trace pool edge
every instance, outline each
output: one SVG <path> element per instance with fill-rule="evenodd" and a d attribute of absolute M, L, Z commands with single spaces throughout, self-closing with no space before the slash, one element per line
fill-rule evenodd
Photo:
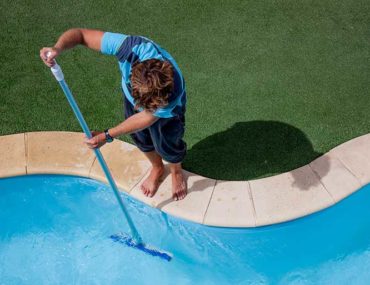
<path fill-rule="evenodd" d="M 189 189 L 189 195 L 182 201 L 172 201 L 170 177 L 167 172 L 157 194 L 152 198 L 144 197 L 139 188 L 140 183 L 148 174 L 150 164 L 135 146 L 118 140 L 111 144 L 107 144 L 101 149 L 118 187 L 134 198 L 171 215 L 205 225 L 227 227 L 253 227 L 269 225 L 293 220 L 332 206 L 370 182 L 370 133 L 343 143 L 310 163 L 291 171 L 270 177 L 248 181 L 224 181 L 211 179 L 185 171 Z M 95 159 L 93 152 L 83 144 L 83 133 L 50 131 L 52 132 L 31 132 L 0 136 L 0 177 L 7 177 L 30 174 L 66 174 L 92 178 L 107 183 Z"/>

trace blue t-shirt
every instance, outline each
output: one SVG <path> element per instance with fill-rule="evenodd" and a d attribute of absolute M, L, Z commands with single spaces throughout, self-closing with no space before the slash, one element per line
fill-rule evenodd
<path fill-rule="evenodd" d="M 185 111 L 186 96 L 184 79 L 176 62 L 169 53 L 151 40 L 141 36 L 133 36 L 115 33 L 105 32 L 102 39 L 101 46 L 101 53 L 109 55 L 115 55 L 119 61 L 119 65 L 122 75 L 122 88 L 126 97 L 131 104 L 135 106 L 134 99 L 131 94 L 131 84 L 130 80 L 132 67 L 137 61 L 141 62 L 150 59 L 168 60 L 174 68 L 174 88 L 169 97 L 169 103 L 162 108 L 158 108 L 153 114 L 157 117 L 162 118 L 170 118 L 184 113 Z"/>

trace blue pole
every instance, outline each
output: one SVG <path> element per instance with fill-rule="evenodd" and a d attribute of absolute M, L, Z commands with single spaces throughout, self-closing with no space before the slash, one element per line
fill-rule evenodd
<path fill-rule="evenodd" d="M 127 210 L 124 205 L 122 198 L 119 193 L 118 187 L 116 185 L 105 161 L 99 149 L 97 147 L 94 151 L 96 156 L 107 179 L 114 193 L 118 203 L 126 219 L 130 229 L 132 236 L 133 240 L 138 244 L 142 243 L 141 238 Z M 55 64 L 51 69 L 55 77 L 59 83 L 69 103 L 72 108 L 75 115 L 86 136 L 90 139 L 92 136 L 91 132 L 71 92 L 67 84 L 64 79 L 64 76 L 60 67 L 56 62 Z"/>

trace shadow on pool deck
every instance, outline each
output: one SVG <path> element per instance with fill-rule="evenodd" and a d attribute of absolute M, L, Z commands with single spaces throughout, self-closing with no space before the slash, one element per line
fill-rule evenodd
<path fill-rule="evenodd" d="M 304 133 L 295 127 L 284 123 L 273 121 L 253 121 L 249 122 L 238 122 L 228 129 L 219 133 L 210 136 L 197 143 L 189 150 L 184 163 L 184 168 L 192 172 L 208 177 L 223 180 L 249 180 L 278 174 L 292 170 L 310 163 L 316 158 L 323 154 L 314 151 L 311 143 Z M 307 190 L 310 185 L 302 185 L 301 190 Z M 329 168 L 329 161 L 327 167 L 325 168 Z"/>

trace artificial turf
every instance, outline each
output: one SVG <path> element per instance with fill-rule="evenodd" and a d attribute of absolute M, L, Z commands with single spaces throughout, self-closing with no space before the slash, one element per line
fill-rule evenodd
<path fill-rule="evenodd" d="M 0 110 L 1 116 L 0 135 L 30 131 L 55 130 L 81 131 L 59 87 L 39 58 L 39 49 L 44 46 L 51 46 L 62 32 L 73 27 L 95 28 L 107 31 L 144 35 L 156 41 L 174 56 L 185 76 L 188 97 L 185 136 L 188 146 L 188 154 L 184 164 L 186 169 L 208 177 L 229 180 L 242 180 L 268 176 L 300 167 L 345 141 L 370 132 L 369 66 L 369 42 L 370 4 L 369 0 L 327 1 L 217 1 L 213 0 L 153 1 L 48 1 L 5 1 L 1 2 L 0 67 L 1 73 Z M 59 63 L 87 121 L 92 129 L 101 130 L 117 124 L 123 120 L 119 70 L 115 59 L 83 48 L 77 48 L 60 56 Z M 126 135 L 123 140 L 131 141 Z"/>

